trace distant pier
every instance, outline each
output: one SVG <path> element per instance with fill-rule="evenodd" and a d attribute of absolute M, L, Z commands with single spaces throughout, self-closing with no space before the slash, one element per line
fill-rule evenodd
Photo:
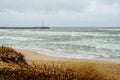
<path fill-rule="evenodd" d="M 50 27 L 0 27 L 0 29 L 50 29 Z"/>

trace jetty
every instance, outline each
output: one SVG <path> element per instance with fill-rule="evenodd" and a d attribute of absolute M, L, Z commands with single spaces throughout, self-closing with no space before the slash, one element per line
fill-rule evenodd
<path fill-rule="evenodd" d="M 0 27 L 0 29 L 50 29 L 50 27 Z"/>

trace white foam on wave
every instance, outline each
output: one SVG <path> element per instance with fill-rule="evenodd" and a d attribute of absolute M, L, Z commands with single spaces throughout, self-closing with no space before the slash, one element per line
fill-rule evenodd
<path fill-rule="evenodd" d="M 103 31 L 105 30 L 106 31 L 120 31 L 120 29 L 116 29 L 114 28 L 112 29 L 98 29 Z"/>
<path fill-rule="evenodd" d="M 10 36 L 12 37 L 7 36 L 3 36 L 1 37 L 0 38 L 1 39 L 8 39 L 21 41 L 27 41 L 34 40 L 32 41 L 37 40 L 44 40 L 42 39 L 37 39 L 30 37 L 22 37 Z"/>
<path fill-rule="evenodd" d="M 0 32 L 8 32 L 8 30 L 4 29 L 0 29 Z"/>
<path fill-rule="evenodd" d="M 95 47 L 97 49 L 102 48 L 112 50 L 120 50 L 120 45 L 119 44 L 109 43 L 105 43 L 108 42 L 104 39 L 105 40 L 101 39 L 87 39 L 85 40 L 84 38 L 83 40 L 75 41 L 63 41 L 55 42 L 57 41 L 52 42 L 48 42 L 48 43 L 53 44 L 57 44 L 57 45 L 62 44 L 66 45 L 65 44 L 73 45 L 77 45 L 80 46 L 78 45 L 84 46 Z"/>
<path fill-rule="evenodd" d="M 22 33 L 23 34 L 28 34 L 37 35 L 35 34 L 40 35 L 38 34 L 42 35 L 55 36 L 59 35 L 57 36 L 64 36 L 62 35 L 67 36 L 74 36 L 72 37 L 81 36 L 100 36 L 98 37 L 103 36 L 107 36 L 105 37 L 110 36 L 116 36 L 120 37 L 120 34 L 110 34 L 97 32 L 62 32 L 48 31 L 35 31 L 27 30 Z"/>
<path fill-rule="evenodd" d="M 41 49 L 43 50 L 38 50 L 39 53 L 45 55 L 56 57 L 68 58 L 77 59 L 92 59 L 98 57 L 94 55 L 88 55 L 84 54 L 80 53 L 82 54 L 70 53 L 66 53 L 61 50 L 62 51 L 54 51 L 46 49 Z"/>
<path fill-rule="evenodd" d="M 58 57 L 65 58 L 78 59 L 110 59 L 110 55 L 104 54 L 106 53 L 98 54 L 100 53 L 89 52 L 79 51 L 79 53 L 71 52 L 67 52 L 67 53 L 62 50 L 58 50 L 60 51 L 56 50 L 54 51 L 46 49 L 40 49 L 36 51 L 38 52 L 38 53 L 49 56 Z"/>
<path fill-rule="evenodd" d="M 35 34 L 48 35 L 69 35 L 76 34 L 76 32 L 59 32 L 47 31 L 32 31 L 28 30 L 30 31 L 24 31 L 23 34 Z M 78 34 L 78 33 L 77 32 L 77 34 Z"/>
<path fill-rule="evenodd" d="M 112 43 L 101 43 L 93 39 L 94 40 L 91 40 L 87 39 L 89 40 L 76 41 L 71 42 L 71 44 L 78 45 L 86 46 L 95 47 L 97 49 L 101 48 L 113 50 L 120 50 L 120 45 Z"/>

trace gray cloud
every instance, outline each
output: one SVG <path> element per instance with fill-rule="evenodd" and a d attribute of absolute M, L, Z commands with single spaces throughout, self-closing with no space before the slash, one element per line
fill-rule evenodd
<path fill-rule="evenodd" d="M 0 26 L 4 25 L 17 26 L 30 26 L 41 25 L 41 20 L 44 19 L 46 23 L 46 25 L 51 26 L 111 26 L 109 25 L 115 26 L 119 26 L 120 24 L 118 21 L 119 19 L 120 21 L 120 9 L 119 11 L 120 5 L 120 1 L 118 0 L 70 0 L 72 1 L 68 0 L 1 0 L 0 3 Z"/>
<path fill-rule="evenodd" d="M 46 11 L 46 12 L 50 11 L 54 11 L 69 10 L 76 11 L 80 11 L 84 10 L 87 6 L 85 5 L 89 5 L 89 1 L 87 0 L 80 1 L 78 0 L 75 1 L 71 0 L 73 1 L 65 0 L 58 0 L 60 1 L 52 0 L 33 0 L 35 1 L 31 0 L 18 0 L 20 1 L 14 0 L 3 0 L 5 1 L 0 1 L 1 4 L 0 5 L 1 5 L 0 10 L 13 9 L 11 10 L 20 11 L 24 11 L 29 10 L 29 11 L 33 10 L 34 11 Z"/>

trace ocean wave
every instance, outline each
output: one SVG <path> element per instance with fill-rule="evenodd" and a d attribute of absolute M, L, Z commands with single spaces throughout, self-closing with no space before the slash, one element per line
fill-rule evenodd
<path fill-rule="evenodd" d="M 77 54 L 73 53 L 70 54 L 70 52 L 66 53 L 62 50 L 60 51 L 61 50 L 57 51 L 54 51 L 46 49 L 41 49 L 43 50 L 39 50 L 38 52 L 43 54 L 46 55 L 57 57 L 70 58 L 78 59 L 82 59 L 87 58 L 85 59 L 91 58 L 95 58 L 97 56 L 91 55 L 92 56 L 88 55 L 83 55 L 85 54 L 81 55 L 82 53 L 81 54 Z"/>
<path fill-rule="evenodd" d="M 116 28 L 117 29 L 114 28 L 112 29 L 99 29 L 97 30 L 104 31 L 104 30 L 107 31 L 120 31 L 120 29 Z"/>
<path fill-rule="evenodd" d="M 71 42 L 71 44 L 78 45 L 86 46 L 95 47 L 97 49 L 101 48 L 105 49 L 114 50 L 120 50 L 120 45 L 116 44 L 108 43 L 99 43 L 94 41 L 96 40 L 88 40 L 84 41 L 79 41 Z"/>
<path fill-rule="evenodd" d="M 9 30 L 4 29 L 0 29 L 0 32 L 7 32 Z"/>
<path fill-rule="evenodd" d="M 70 36 L 74 37 L 79 36 L 94 36 L 92 37 L 98 36 L 96 37 L 100 36 L 98 37 L 103 36 L 107 36 L 105 37 L 109 36 L 107 37 L 112 36 L 116 36 L 120 37 L 120 34 L 111 34 L 98 32 L 57 32 L 53 31 L 55 32 L 51 31 L 37 31 L 27 30 L 22 33 L 20 34 L 27 34 L 31 35 L 29 34 L 36 35 L 42 35 L 55 36 Z"/>
<path fill-rule="evenodd" d="M 30 37 L 11 37 L 7 36 L 3 36 L 1 37 L 0 38 L 1 39 L 8 39 L 20 41 L 33 41 L 40 40 L 44 40 L 42 39 L 37 39 Z"/>
<path fill-rule="evenodd" d="M 53 50 L 55 51 L 46 49 L 42 49 L 40 50 L 39 48 L 38 52 L 44 54 L 42 55 L 47 55 L 57 57 L 69 58 L 78 59 L 93 59 L 97 58 L 95 59 L 100 58 L 108 58 L 109 60 L 110 56 L 110 55 L 103 53 L 101 54 L 93 52 L 89 52 L 79 51 L 75 52 L 71 51 L 72 52 L 68 51 L 64 51 L 59 49 L 60 50 Z"/>
<path fill-rule="evenodd" d="M 101 48 L 102 49 L 116 50 L 120 50 L 120 45 L 112 43 L 104 43 L 108 41 L 97 39 L 87 39 L 87 40 L 73 41 L 61 41 L 57 42 L 59 41 L 47 42 L 52 45 L 52 44 L 61 45 L 67 45 L 71 46 L 69 45 L 73 46 L 76 45 L 81 46 L 85 47 L 83 46 L 93 47 L 97 49 Z M 102 42 L 102 43 L 101 44 L 101 42 Z"/>
<path fill-rule="evenodd" d="M 81 31 L 69 31 L 62 29 L 65 31 L 53 30 L 54 31 L 50 30 L 45 31 L 43 30 L 33 30 L 27 29 L 25 30 L 0 30 L 1 31 L 0 38 L 0 43 L 1 45 L 4 41 L 7 44 L 11 44 L 12 42 L 13 47 L 16 47 L 16 45 L 19 49 L 19 47 L 25 49 L 27 48 L 31 50 L 33 48 L 41 52 L 42 51 L 47 55 L 52 55 L 57 57 L 62 56 L 60 57 L 77 58 L 79 59 L 84 58 L 111 58 L 113 57 L 114 59 L 118 57 L 119 57 L 120 53 L 120 33 L 115 31 L 110 31 L 106 32 L 98 29 L 98 32 L 94 30 L 92 33 L 92 29 L 88 31 L 87 32 L 87 28 L 85 31 L 79 30 Z"/>

